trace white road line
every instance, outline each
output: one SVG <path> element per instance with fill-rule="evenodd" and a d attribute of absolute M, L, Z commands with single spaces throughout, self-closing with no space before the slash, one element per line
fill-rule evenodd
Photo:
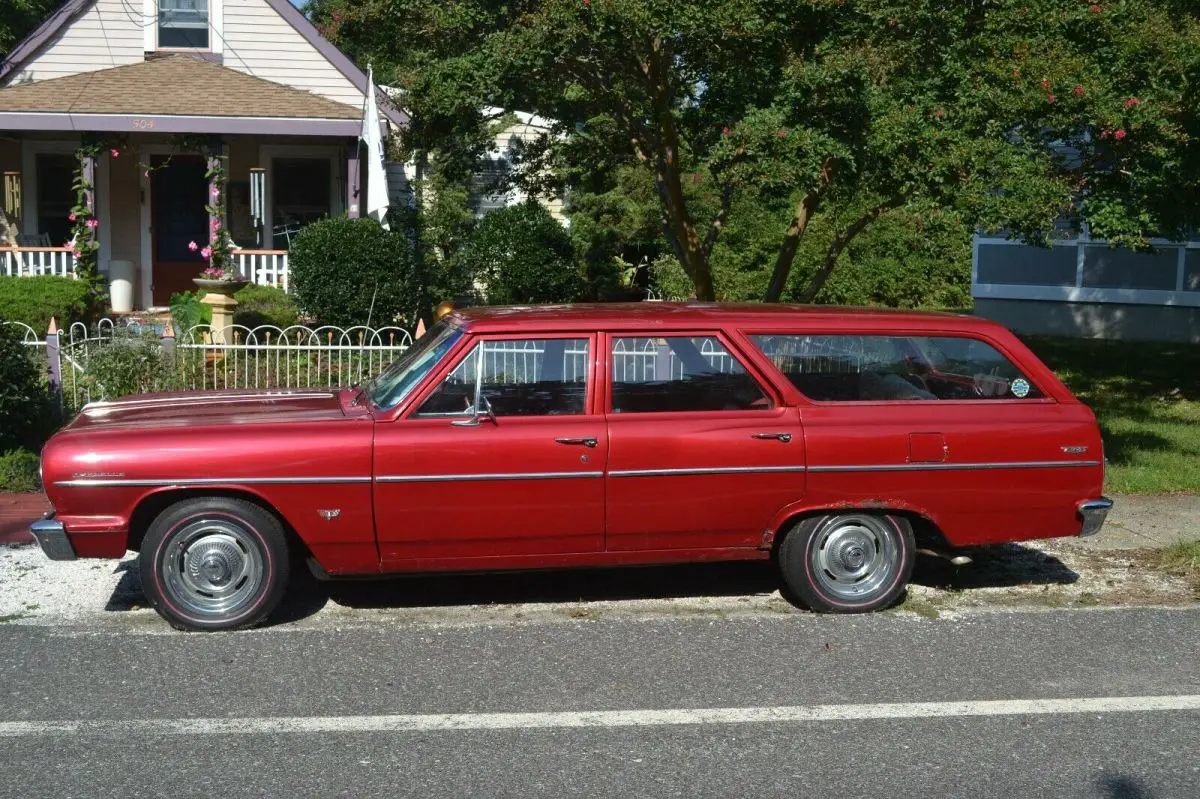
<path fill-rule="evenodd" d="M 794 706 L 694 709 L 592 711 L 345 716 L 35 721 L 0 722 L 0 737 L 26 737 L 60 735 L 208 735 L 496 730 L 806 722 L 1028 715 L 1093 714 L 1168 711 L 1200 711 L 1200 695 L 1124 697 Z"/>

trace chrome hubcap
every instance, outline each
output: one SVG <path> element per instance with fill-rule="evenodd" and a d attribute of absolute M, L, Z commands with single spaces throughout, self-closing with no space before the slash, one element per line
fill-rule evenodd
<path fill-rule="evenodd" d="M 869 601 L 876 594 L 889 589 L 900 566 L 900 549 L 897 533 L 885 519 L 868 515 L 849 515 L 829 519 L 817 530 L 809 557 L 813 574 L 822 591 L 841 599 L 863 601 Z"/>
<path fill-rule="evenodd" d="M 249 533 L 235 523 L 222 520 L 203 520 L 191 523 L 177 533 L 174 540 L 165 550 L 161 564 L 165 587 L 171 598 L 190 613 L 205 616 L 223 616 L 234 614 L 259 593 L 264 577 L 264 566 L 262 556 L 256 543 Z"/>

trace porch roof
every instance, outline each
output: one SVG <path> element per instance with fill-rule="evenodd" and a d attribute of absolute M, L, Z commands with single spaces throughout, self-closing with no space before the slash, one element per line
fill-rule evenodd
<path fill-rule="evenodd" d="M 353 136 L 359 134 L 362 110 L 320 96 L 242 73 L 192 55 L 169 55 L 134 64 L 0 88 L 0 129 L 55 131 L 133 131 L 179 133 L 251 133 Z"/>

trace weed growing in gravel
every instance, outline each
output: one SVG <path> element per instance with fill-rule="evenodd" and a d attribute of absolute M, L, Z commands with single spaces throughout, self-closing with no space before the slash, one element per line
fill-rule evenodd
<path fill-rule="evenodd" d="M 1160 567 L 1169 572 L 1184 576 L 1200 595 L 1200 541 L 1178 542 L 1157 552 Z"/>

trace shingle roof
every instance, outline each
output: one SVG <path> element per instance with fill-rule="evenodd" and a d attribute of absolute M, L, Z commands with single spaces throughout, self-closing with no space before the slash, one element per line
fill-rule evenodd
<path fill-rule="evenodd" d="M 361 110 L 320 96 L 245 74 L 194 56 L 172 55 L 154 58 L 140 63 L 0 88 L 0 112 L 35 112 L 50 113 L 293 118 L 310 119 L 361 119 Z"/>

